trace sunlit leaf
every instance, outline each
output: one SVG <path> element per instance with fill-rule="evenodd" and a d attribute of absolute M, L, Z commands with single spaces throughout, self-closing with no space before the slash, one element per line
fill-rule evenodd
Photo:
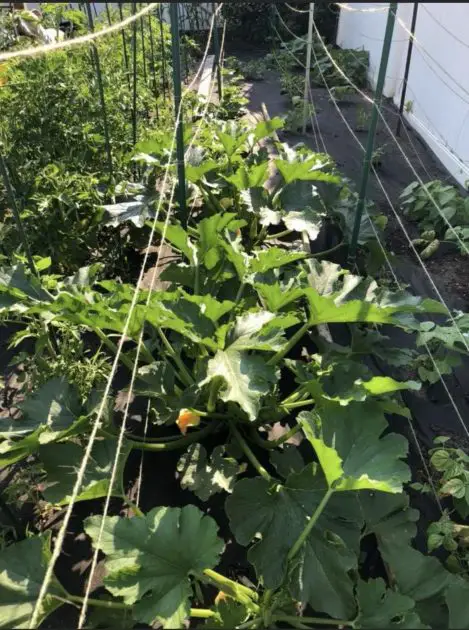
<path fill-rule="evenodd" d="M 125 603 L 132 606 L 135 620 L 151 625 L 157 620 L 166 628 L 180 628 L 189 614 L 191 590 L 190 577 L 217 565 L 224 546 L 222 540 L 217 535 L 217 526 L 212 518 L 204 515 L 194 506 L 190 505 L 182 508 L 161 507 L 153 509 L 143 517 L 136 516 L 130 519 L 118 517 L 106 517 L 99 548 L 105 555 L 106 576 L 103 583 L 114 596 L 123 598 Z M 92 516 L 85 520 L 85 531 L 92 539 L 93 545 L 97 545 L 103 516 Z"/>
<path fill-rule="evenodd" d="M 44 579 L 50 557 L 49 546 L 51 537 L 47 536 L 29 538 L 13 544 L 2 550 L 0 558 L 0 628 L 29 628 L 31 619 Z M 54 598 L 54 594 L 65 598 L 65 593 L 54 578 L 47 594 L 43 601 L 39 617 L 40 623 L 46 619 L 53 611 L 61 606 L 63 602 Z"/>
<path fill-rule="evenodd" d="M 239 466 L 235 459 L 224 456 L 224 450 L 223 446 L 217 446 L 209 458 L 204 447 L 200 444 L 192 444 L 188 448 L 186 453 L 181 456 L 177 465 L 180 481 L 182 489 L 188 489 L 195 493 L 197 497 L 203 501 L 207 501 L 213 494 L 220 492 L 232 492 Z"/>
<path fill-rule="evenodd" d="M 84 456 L 84 448 L 75 443 L 53 444 L 39 448 L 39 457 L 47 474 L 46 481 L 46 488 L 42 492 L 46 500 L 54 504 L 67 505 L 70 501 L 80 465 Z M 79 494 L 75 500 L 80 501 L 96 499 L 106 496 L 109 490 L 111 473 L 116 455 L 117 440 L 107 439 L 95 442 L 86 468 L 83 482 Z M 124 468 L 130 449 L 125 442 L 119 453 L 118 467 L 112 494 L 116 496 L 122 496 L 122 480 Z"/>

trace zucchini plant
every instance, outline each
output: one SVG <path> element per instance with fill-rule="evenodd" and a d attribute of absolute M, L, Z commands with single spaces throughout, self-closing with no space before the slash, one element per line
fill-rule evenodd
<path fill-rule="evenodd" d="M 330 252 L 307 253 L 298 237 L 305 233 L 313 244 L 325 222 L 336 220 L 346 234 L 346 208 L 335 212 L 345 188 L 328 157 L 286 148 L 275 162 L 279 177 L 268 184 L 268 161 L 258 143 L 279 125 L 275 122 L 244 131 L 228 125 L 211 127 L 214 150 L 195 151 L 187 170 L 191 201 L 200 200 L 194 217 L 173 216 L 157 222 L 154 211 L 166 142 L 161 135 L 140 146 L 136 158 L 145 169 L 142 184 L 124 187 L 133 198 L 117 207 L 103 207 L 116 221 L 136 221 L 144 230 L 150 221 L 170 246 L 176 259 L 165 266 L 160 278 L 167 288 L 153 291 L 116 280 L 100 279 L 95 269 L 82 269 L 72 278 L 42 274 L 41 281 L 19 264 L 2 270 L 0 277 L 0 315 L 26 328 L 33 324 L 45 334 L 43 361 L 54 354 L 53 335 L 65 325 L 106 348 L 110 360 L 118 349 L 113 338 L 127 332 L 119 369 L 128 405 L 148 404 L 148 430 L 118 411 L 116 390 L 105 402 L 99 378 L 90 392 L 60 374 L 37 384 L 18 406 L 20 414 L 1 418 L 0 464 L 28 466 L 33 461 L 38 491 L 53 511 L 70 505 L 77 473 L 102 407 L 88 466 L 76 500 L 85 502 L 110 496 L 128 508 L 127 514 L 95 514 L 84 519 L 81 532 L 104 557 L 104 589 L 88 600 L 91 626 L 98 610 L 103 625 L 184 627 L 188 618 L 207 627 L 247 628 L 336 626 L 354 628 L 465 627 L 469 621 L 468 584 L 462 575 L 451 574 L 438 559 L 414 548 L 419 512 L 411 507 L 405 489 L 413 477 L 406 461 L 409 446 L 405 437 L 391 429 L 392 416 L 412 420 L 399 393 L 418 390 L 421 383 L 374 375 L 366 360 L 380 342 L 374 327 L 398 326 L 415 341 L 423 314 L 448 314 L 439 302 L 385 289 L 369 277 L 357 276 L 326 258 Z M 37 528 L 31 535 L 4 548 L 0 561 L 0 627 L 28 628 L 51 557 L 51 532 Z M 174 466 L 157 472 L 176 479 L 193 498 L 181 507 L 154 505 L 144 511 L 127 492 L 128 464 L 132 451 L 166 455 L 175 450 Z M 40 623 L 64 604 L 83 605 L 84 596 L 69 592 L 62 574 L 56 571 L 40 608 Z M 246 550 L 247 568 L 235 573 L 225 570 L 226 547 L 233 538 Z M 366 563 L 370 543 L 384 570 L 376 576 Z M 212 509 L 218 498 L 225 500 L 222 513 Z M 288 234 L 270 233 L 271 226 Z"/>
<path fill-rule="evenodd" d="M 421 233 L 419 238 L 413 240 L 413 244 L 421 249 L 420 255 L 424 260 L 430 257 L 438 250 L 441 243 L 451 243 L 457 246 L 461 254 L 466 254 L 467 242 L 469 238 L 469 199 L 461 194 L 456 187 L 445 184 L 437 179 L 422 185 L 417 182 L 412 183 L 404 189 L 400 196 L 405 215 L 417 222 Z"/>

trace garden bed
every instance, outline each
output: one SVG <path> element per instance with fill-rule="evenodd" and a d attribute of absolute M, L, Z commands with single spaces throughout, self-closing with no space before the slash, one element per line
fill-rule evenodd
<path fill-rule="evenodd" d="M 190 220 L 171 202 L 164 208 L 166 221 L 154 221 L 157 234 L 165 234 L 167 242 L 155 292 L 148 293 L 148 272 L 134 303 L 136 273 L 127 279 L 80 274 L 70 280 L 42 275 L 47 292 L 22 268 L 2 272 L 1 302 L 29 325 L 69 326 L 92 350 L 102 341 L 107 368 L 118 350 L 113 338 L 126 335 L 108 409 L 101 393 L 108 372 L 89 384 L 82 366 L 69 383 L 62 373 L 36 385 L 23 403 L 21 416 L 3 433 L 2 463 L 18 464 L 22 471 L 37 460 L 42 467 L 30 482 L 36 493 L 36 511 L 20 515 L 36 532 L 66 533 L 55 571 L 46 607 L 62 606 L 43 623 L 48 628 L 76 625 L 94 551 L 99 561 L 91 583 L 89 626 L 109 627 L 117 618 L 123 627 L 164 625 L 168 629 L 192 625 L 247 628 L 288 627 L 426 627 L 433 623 L 464 628 L 468 611 L 457 604 L 469 591 L 463 578 L 452 574 L 427 550 L 425 526 L 438 516 L 423 494 L 410 495 L 421 516 L 411 507 L 405 490 L 411 480 L 420 482 L 422 473 L 409 430 L 410 412 L 402 402 L 404 396 L 422 438 L 424 418 L 416 413 L 417 404 L 430 402 L 403 363 L 391 361 L 413 344 L 421 318 L 445 320 L 448 314 L 439 302 L 385 289 L 366 276 L 372 240 L 361 231 L 358 264 L 362 278 L 345 268 L 354 192 L 328 157 L 278 144 L 278 157 L 264 149 L 277 134 L 293 143 L 275 117 L 247 129 L 238 121 L 210 120 L 206 129 L 189 129 L 203 132 L 186 165 L 189 198 L 196 208 Z M 13 605 L 0 621 L 3 627 L 13 614 L 20 628 L 28 626 L 45 572 L 50 544 L 46 534 L 6 546 L 2 562 L 16 571 L 6 586 Z M 137 148 L 141 179 L 119 209 L 133 212 L 144 235 L 153 221 L 144 212 L 155 205 L 167 154 L 167 138 L 158 133 Z M 271 116 L 282 113 L 284 105 L 274 74 L 264 82 L 247 86 L 252 114 L 264 101 Z M 73 484 L 94 430 L 98 435 L 78 502 L 72 502 Z M 117 482 L 110 487 L 110 470 L 122 426 L 122 460 L 117 460 Z M 48 359 L 55 359 L 54 335 L 43 340 Z M 129 383 L 134 389 L 125 426 Z M 102 516 L 106 493 L 111 499 L 107 516 Z M 302 246 L 305 234 L 310 237 L 311 253 Z"/>

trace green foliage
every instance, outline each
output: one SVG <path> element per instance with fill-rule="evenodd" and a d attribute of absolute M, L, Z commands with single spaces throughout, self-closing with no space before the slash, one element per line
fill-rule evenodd
<path fill-rule="evenodd" d="M 340 67 L 343 73 L 358 87 L 362 88 L 367 87 L 367 75 L 369 64 L 369 51 L 350 49 L 343 49 L 330 45 L 326 45 L 329 55 L 327 55 L 319 38 L 314 33 L 313 42 L 316 62 L 311 66 L 311 82 L 319 86 L 323 86 L 325 81 L 331 90 L 335 91 L 345 89 L 350 91 L 350 87 L 343 75 L 338 71 L 336 66 Z M 294 39 L 281 44 L 280 53 L 274 54 L 283 79 L 288 82 L 287 76 L 294 68 L 298 68 L 300 61 L 304 66 L 306 57 L 306 37 L 302 40 Z M 293 75 L 290 82 L 296 82 L 297 86 L 303 82 Z"/>
<path fill-rule="evenodd" d="M 448 438 L 435 438 L 440 446 L 430 451 L 430 463 L 438 478 L 437 490 L 441 497 L 452 497 L 455 507 L 464 519 L 469 513 L 469 457 L 461 448 L 452 448 L 446 445 Z"/>
<path fill-rule="evenodd" d="M 265 73 L 268 68 L 267 64 L 263 58 L 255 60 L 244 61 L 234 57 L 227 57 L 225 60 L 225 67 L 242 75 L 247 81 L 262 81 L 265 77 Z"/>
<path fill-rule="evenodd" d="M 433 255 L 438 249 L 441 242 L 448 242 L 453 243 L 458 247 L 461 254 L 466 254 L 467 243 L 469 242 L 469 198 L 461 194 L 456 187 L 442 183 L 438 179 L 422 185 L 415 181 L 403 190 L 400 197 L 405 215 L 417 223 L 421 233 L 419 238 L 413 240 L 413 244 L 421 250 L 420 256 L 425 259 Z"/>
<path fill-rule="evenodd" d="M 102 205 L 108 200 L 114 201 L 119 195 L 103 166 L 106 153 L 104 120 L 99 95 L 97 74 L 89 47 L 78 47 L 68 51 L 58 51 L 51 55 L 17 59 L 2 64 L 1 73 L 0 107 L 5 114 L 0 121 L 0 138 L 31 249 L 37 255 L 51 257 L 54 271 L 61 273 L 74 273 L 80 267 L 98 259 L 110 267 L 110 272 L 120 276 L 128 273 L 127 253 L 132 234 L 123 239 L 115 228 L 102 226 Z M 114 176 L 118 178 L 130 177 L 134 167 L 128 158 L 132 147 L 132 125 L 133 101 L 129 72 L 126 68 L 121 32 L 98 40 L 97 45 L 106 104 L 107 127 L 110 139 Z M 165 55 L 163 59 L 161 46 L 154 44 L 154 57 L 150 58 L 151 46 L 148 21 L 151 20 L 153 35 L 159 39 L 159 20 L 154 16 L 144 18 L 145 58 L 139 41 L 137 60 L 138 85 L 137 102 L 138 133 L 140 138 L 158 124 L 169 125 L 172 120 L 172 101 L 163 99 L 162 78 L 163 63 L 167 78 L 171 70 L 169 25 L 163 24 Z M 88 29 L 85 15 L 80 11 L 69 9 L 66 3 L 47 3 L 43 8 L 43 24 L 56 28 L 62 19 L 71 22 L 74 28 L 73 35 L 79 35 Z M 10 211 L 0 211 L 1 245 L 3 250 L 9 253 L 17 250 L 20 245 L 16 226 Z M 96 21 L 97 30 L 107 25 L 104 11 Z M 2 182 L 0 186 L 0 206 L 8 207 Z M 128 53 L 131 49 L 131 37 L 127 29 L 124 33 Z M 30 45 L 29 38 L 20 38 L 15 47 Z M 117 10 L 113 9 L 110 16 L 114 22 L 119 19 Z M 154 84 L 150 67 L 154 68 L 158 83 Z"/>
<path fill-rule="evenodd" d="M 412 475 L 406 462 L 409 444 L 391 423 L 390 414 L 411 418 L 400 392 L 420 390 L 420 382 L 375 375 L 365 360 L 371 353 L 393 366 L 406 366 L 416 351 L 391 348 L 381 326 L 400 327 L 414 344 L 435 343 L 456 354 L 462 350 L 452 326 L 421 323 L 422 316 L 449 314 L 439 302 L 385 289 L 370 277 L 359 276 L 318 254 L 305 253 L 300 235 L 315 241 L 324 227 L 333 224 L 347 246 L 357 197 L 328 156 L 276 143 L 280 156 L 270 163 L 261 142 L 283 126 L 278 118 L 255 125 L 214 119 L 201 132 L 188 157 L 188 201 L 195 209 L 191 217 L 169 212 L 166 202 L 154 226 L 157 236 L 164 234 L 173 255 L 158 279 L 168 284 L 153 291 L 122 278 L 112 278 L 103 265 L 83 266 L 67 277 L 52 268 L 52 256 L 35 257 L 41 274 L 38 280 L 21 263 L 0 269 L 0 316 L 18 324 L 10 345 L 33 341 L 34 351 L 19 350 L 28 378 L 16 416 L 1 418 L 0 465 L 16 464 L 29 471 L 36 501 L 51 510 L 69 504 L 86 448 L 92 452 L 76 500 L 87 501 L 113 497 L 111 516 L 94 507 L 83 528 L 93 548 L 104 556 L 104 593 L 89 600 L 90 609 L 101 609 L 101 616 L 87 618 L 87 625 L 186 627 L 188 618 L 205 620 L 205 627 L 318 627 L 324 624 L 355 628 L 466 627 L 468 613 L 464 604 L 469 590 L 462 564 L 457 575 L 430 553 L 424 555 L 413 546 L 419 513 L 411 508 L 405 492 Z M 153 220 L 171 136 L 161 128 L 137 145 L 133 163 L 139 167 L 142 181 L 130 183 L 124 174 L 115 186 L 116 198 L 94 202 L 107 226 L 145 234 Z M 0 627 L 28 627 L 50 555 L 50 539 L 34 536 L 4 549 L 0 570 Z M 181 451 L 173 471 L 158 456 L 142 480 L 159 484 L 177 476 L 183 490 L 183 507 L 148 506 L 140 509 L 126 493 L 126 464 L 134 450 L 163 455 Z M 465 454 L 459 449 L 440 447 L 431 456 L 445 448 L 454 461 L 451 470 L 441 469 L 441 493 L 461 500 L 461 482 L 466 487 Z M 225 565 L 224 538 L 245 547 L 252 568 L 228 577 L 214 569 Z M 67 593 L 56 575 L 41 606 L 40 622 L 63 603 L 83 604 L 82 596 Z M 360 231 L 360 255 L 375 235 L 372 226 L 383 230 L 385 222 L 370 207 Z M 387 568 L 390 580 L 367 577 L 366 539 L 376 541 L 376 561 Z M 103 397 L 103 385 L 117 350 L 114 336 L 124 334 L 117 384 Z M 451 546 L 447 525 L 441 523 L 432 529 L 433 542 Z M 134 406 L 148 411 L 145 437 L 141 432 Z M 336 323 L 350 332 L 350 343 L 335 342 Z M 64 210 L 59 190 L 49 206 Z M 129 505 L 134 516 L 123 517 L 118 503 Z M 213 502 L 226 495 L 225 516 Z M 466 532 L 457 530 L 459 554 Z M 200 127 L 186 125 L 186 139 Z M 123 425 L 121 411 L 128 408 L 130 416 Z M 219 592 L 213 603 L 207 585 Z M 116 477 L 111 486 L 110 473 L 116 463 Z M 146 503 L 156 494 L 146 492 Z M 277 168 L 272 182 L 270 166 Z"/>

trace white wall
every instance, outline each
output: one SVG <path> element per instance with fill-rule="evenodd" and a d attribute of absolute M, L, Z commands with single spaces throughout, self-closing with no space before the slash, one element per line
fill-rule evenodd
<path fill-rule="evenodd" d="M 469 178 L 469 64 L 469 3 L 419 3 L 414 45 L 407 90 L 406 101 L 412 102 L 411 112 L 404 114 L 407 120 L 422 136 L 453 176 L 463 185 Z M 370 51 L 370 65 L 369 76 L 372 87 L 376 86 L 377 77 L 386 22 L 387 12 L 360 13 L 341 9 L 337 39 L 337 43 L 342 47 L 364 49 Z M 400 101 L 409 35 L 398 21 L 402 20 L 409 30 L 414 3 L 399 3 L 384 91 L 385 96 L 392 97 L 397 105 Z M 352 7 L 356 9 L 383 7 L 382 3 L 352 3 Z"/>

